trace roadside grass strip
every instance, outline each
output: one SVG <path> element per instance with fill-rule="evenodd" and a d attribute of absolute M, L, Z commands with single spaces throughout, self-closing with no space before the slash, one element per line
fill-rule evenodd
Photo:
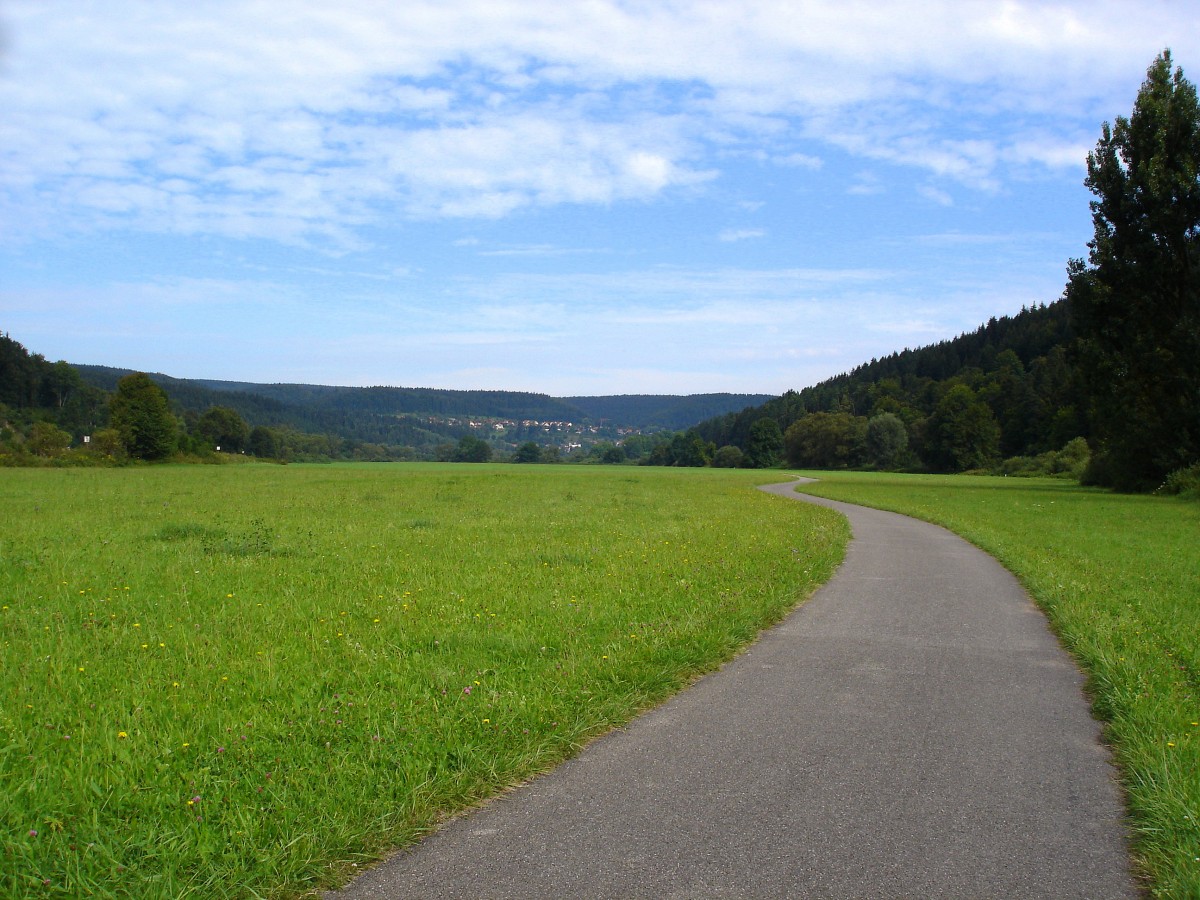
<path fill-rule="evenodd" d="M 752 486 L 780 478 L 778 472 L 572 467 L 369 465 L 247 466 L 2 471 L 0 487 L 0 896 L 131 898 L 287 897 L 338 884 L 388 849 L 415 840 L 448 816 L 543 770 L 720 664 L 827 580 L 842 557 L 848 535 L 843 519 L 826 510 L 762 494 Z"/>
<path fill-rule="evenodd" d="M 1094 713 L 1102 722 L 1123 776 L 1138 863 L 1154 896 L 1200 898 L 1200 504 L 1171 497 L 1111 494 L 1057 480 L 959 476 L 915 476 L 814 471 L 820 482 L 799 487 L 806 493 L 904 513 L 945 526 L 990 553 L 1018 577 L 1046 613 L 1057 634 L 1088 676 Z"/>

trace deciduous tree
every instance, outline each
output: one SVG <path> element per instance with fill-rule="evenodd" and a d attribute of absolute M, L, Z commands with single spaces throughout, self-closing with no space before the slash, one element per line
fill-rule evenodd
<path fill-rule="evenodd" d="M 71 435 L 49 422 L 36 422 L 31 428 L 27 444 L 30 451 L 36 455 L 43 457 L 53 457 L 61 455 L 70 446 Z"/>
<path fill-rule="evenodd" d="M 60 409 L 65 406 L 69 398 L 83 386 L 78 372 L 74 368 L 64 361 L 59 361 L 48 367 L 43 380 L 43 392 L 47 395 L 46 399 Z"/>
<path fill-rule="evenodd" d="M 1000 429 L 990 408 L 966 385 L 958 384 L 951 388 L 938 403 L 926 426 L 925 445 L 925 461 L 933 469 L 946 472 L 956 472 L 985 467 L 998 460 Z"/>
<path fill-rule="evenodd" d="M 847 412 L 818 412 L 806 416 L 793 423 L 785 433 L 784 438 L 788 464 L 792 466 L 831 469 L 857 465 L 860 460 L 866 436 L 867 422 L 865 418 L 854 416 Z"/>
<path fill-rule="evenodd" d="M 255 456 L 261 458 L 275 458 L 279 456 L 280 448 L 280 441 L 276 431 L 262 425 L 254 427 L 250 432 L 248 444 L 250 452 Z"/>
<path fill-rule="evenodd" d="M 465 435 L 460 440 L 454 453 L 454 461 L 461 462 L 470 462 L 481 463 L 490 461 L 492 456 L 492 447 L 485 441 L 472 435 Z"/>
<path fill-rule="evenodd" d="M 643 464 L 654 466 L 702 467 L 710 465 L 717 448 L 710 442 L 704 440 L 696 430 L 692 429 L 685 432 L 676 432 L 669 441 L 657 445 Z"/>
<path fill-rule="evenodd" d="M 898 464 L 908 448 L 908 434 L 904 424 L 895 414 L 884 412 L 870 418 L 867 423 L 866 440 L 866 453 L 869 460 L 880 469 L 891 469 Z"/>
<path fill-rule="evenodd" d="M 218 448 L 225 452 L 236 453 L 246 449 L 250 432 L 248 425 L 237 411 L 230 408 L 221 406 L 212 406 L 200 417 L 193 430 L 203 440 L 206 450 Z"/>
<path fill-rule="evenodd" d="M 749 439 L 745 456 L 745 464 L 751 468 L 771 468 L 778 465 L 781 459 L 783 448 L 783 433 L 776 419 L 768 416 L 758 420 L 751 426 Z"/>
<path fill-rule="evenodd" d="M 713 457 L 712 464 L 713 468 L 741 468 L 744 464 L 744 455 L 740 448 L 733 445 L 725 445 L 717 450 Z"/>
<path fill-rule="evenodd" d="M 537 463 L 541 461 L 541 449 L 537 443 L 529 440 L 518 447 L 514 456 L 514 462 L 519 463 Z"/>
<path fill-rule="evenodd" d="M 671 465 L 682 467 L 705 467 L 709 464 L 716 449 L 712 443 L 705 441 L 694 429 L 674 435 L 670 445 Z"/>
<path fill-rule="evenodd" d="M 111 425 L 120 434 L 122 443 L 129 456 L 138 459 L 155 460 L 164 458 L 176 448 L 177 422 L 170 410 L 166 393 L 144 373 L 133 373 L 121 379 L 110 402 Z"/>

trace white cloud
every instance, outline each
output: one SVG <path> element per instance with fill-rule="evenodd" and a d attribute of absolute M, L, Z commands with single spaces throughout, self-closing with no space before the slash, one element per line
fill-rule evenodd
<path fill-rule="evenodd" d="M 10 46 L 0 87 L 0 202 L 6 230 L 72 231 L 111 227 L 263 238 L 343 250 L 357 246 L 359 228 L 382 218 L 501 217 L 528 207 L 644 201 L 674 190 L 695 189 L 716 178 L 723 154 L 762 152 L 780 164 L 816 171 L 829 147 L 987 192 L 1030 171 L 1078 165 L 1097 120 L 1123 110 L 1152 55 L 1168 43 L 1182 62 L 1200 55 L 1200 29 L 1183 0 L 1144 6 L 1132 17 L 1120 2 L 915 0 L 885 4 L 862 0 L 628 5 L 609 0 L 574 5 L 544 0 L 361 0 L 333 5 L 315 0 L 157 4 L 115 0 L 100 7 L 67 0 L 16 0 L 5 11 Z"/>
<path fill-rule="evenodd" d="M 801 153 L 792 153 L 775 160 L 777 164 L 792 167 L 803 168 L 813 170 L 820 170 L 825 162 L 819 157 Z"/>
<path fill-rule="evenodd" d="M 560 247 L 549 244 L 538 244 L 536 245 L 512 246 L 478 251 L 478 255 L 482 257 L 524 257 L 539 258 L 589 255 L 607 252 L 601 249 L 593 248 L 580 248 Z"/>
<path fill-rule="evenodd" d="M 954 205 L 954 198 L 947 192 L 934 186 L 926 184 L 918 186 L 916 190 L 919 195 L 932 202 L 940 206 L 949 207 Z"/>
<path fill-rule="evenodd" d="M 1026 139 L 1014 142 L 1006 151 L 1007 158 L 1016 165 L 1025 165 L 1032 164 L 1049 169 L 1077 169 L 1083 172 L 1087 155 L 1094 147 L 1099 135 L 1098 129 L 1094 129 L 1094 134 L 1074 140 L 1048 134 L 1038 135 L 1031 135 Z"/>
<path fill-rule="evenodd" d="M 738 242 L 743 240 L 759 238 L 765 236 L 766 232 L 764 229 L 726 229 L 719 234 L 718 239 L 723 242 Z"/>
<path fill-rule="evenodd" d="M 872 196 L 885 193 L 886 189 L 878 175 L 870 171 L 863 171 L 856 175 L 854 181 L 847 189 L 847 193 L 854 196 Z"/>

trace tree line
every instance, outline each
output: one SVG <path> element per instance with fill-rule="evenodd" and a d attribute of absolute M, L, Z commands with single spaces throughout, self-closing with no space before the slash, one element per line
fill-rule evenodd
<path fill-rule="evenodd" d="M 1088 436 L 1080 377 L 1070 358 L 1071 328 L 1067 307 L 1062 302 L 1026 309 L 1012 317 L 994 318 L 974 332 L 927 347 L 900 351 L 798 392 L 789 392 L 767 403 L 705 422 L 694 428 L 697 435 L 719 448 L 730 446 L 749 454 L 765 422 L 782 432 L 781 454 L 789 466 L 816 468 L 868 468 L 952 472 L 975 470 L 1022 472 L 1062 472 L 1061 453 L 1067 445 L 1074 470 L 1080 465 L 1080 444 L 1071 442 Z"/>
<path fill-rule="evenodd" d="M 368 411 L 359 401 L 366 396 L 368 407 L 381 396 L 378 389 L 350 389 L 315 386 L 236 385 L 254 389 L 282 388 L 269 397 L 246 390 L 213 390 L 204 383 L 105 368 L 49 362 L 6 335 L 0 335 L 0 465 L 100 465 L 139 461 L 228 459 L 232 455 L 282 461 L 371 461 L 432 460 L 458 462 L 509 460 L 516 462 L 632 464 L 654 458 L 658 464 L 703 463 L 707 457 L 664 453 L 676 432 L 618 434 L 616 427 L 600 428 L 597 440 L 563 451 L 558 434 L 520 425 L 501 436 L 487 427 L 488 441 L 476 434 L 465 415 L 460 425 L 439 424 L 428 416 Z M 641 396 L 632 398 L 577 398 L 594 401 L 607 412 L 621 414 L 624 399 L 631 399 L 635 415 L 678 414 L 689 407 L 691 398 Z M 430 392 L 440 402 L 469 403 L 472 396 L 493 413 L 487 397 L 498 398 L 503 411 L 528 415 L 530 407 L 517 405 L 520 397 L 533 397 L 533 410 L 561 412 L 567 407 L 539 405 L 539 396 L 500 392 Z M 294 407 L 284 402 L 302 397 L 351 397 L 351 409 Z M 695 403 L 728 407 L 734 395 L 702 395 Z"/>
<path fill-rule="evenodd" d="M 712 462 L 713 450 L 693 434 L 669 431 L 616 435 L 565 451 L 549 436 L 539 433 L 540 441 L 528 439 L 533 429 L 516 428 L 510 436 L 519 443 L 483 439 L 465 426 L 456 428 L 430 424 L 425 416 L 369 414 L 392 419 L 386 438 L 408 438 L 412 443 L 371 442 L 345 437 L 346 425 L 317 416 L 316 426 L 340 424 L 343 434 L 330 430 L 303 431 L 290 424 L 262 424 L 277 420 L 282 400 L 241 391 L 216 392 L 192 382 L 136 372 L 80 367 L 96 383 L 89 383 L 67 362 L 51 363 L 6 335 L 0 335 L 0 465 L 111 465 L 133 461 L 210 460 L 234 455 L 281 461 L 355 460 L 360 461 L 431 460 L 458 462 L 505 460 L 522 463 L 706 465 Z M 689 407 L 688 398 L 630 397 L 643 415 Z M 728 406 L 732 395 L 701 395 L 695 402 Z M 604 410 L 620 414 L 622 397 L 603 406 Z M 343 389 L 306 386 L 311 392 L 328 395 Z M 715 463 L 741 465 L 743 460 L 739 450 L 736 460 Z M 511 394 L 502 401 L 509 405 L 517 395 Z M 230 405 L 210 401 L 231 398 Z M 347 417 L 366 415 L 359 409 Z"/>
<path fill-rule="evenodd" d="M 250 426 L 240 413 L 230 407 L 215 405 L 201 411 L 184 408 L 145 372 L 123 375 L 110 391 L 86 382 L 75 368 L 64 361 L 51 363 L 5 334 L 0 336 L 0 465 L 109 465 L 124 462 L 213 457 L 216 453 L 247 455 L 276 460 L 370 459 L 381 460 L 413 458 L 412 448 L 355 442 L 328 433 L 304 432 L 289 426 Z"/>

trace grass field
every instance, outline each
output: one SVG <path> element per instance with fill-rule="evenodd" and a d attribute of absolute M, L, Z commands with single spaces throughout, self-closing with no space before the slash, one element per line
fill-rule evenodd
<path fill-rule="evenodd" d="M 580 467 L 422 465 L 158 467 L 97 470 L 1 470 L 0 482 L 0 897 L 282 897 L 333 884 L 386 847 L 414 839 L 443 816 L 542 769 L 718 664 L 827 578 L 842 556 L 847 528 L 834 514 L 752 490 L 780 473 Z"/>
<path fill-rule="evenodd" d="M 1139 861 L 1155 896 L 1200 898 L 1200 504 L 1166 497 L 1119 495 L 1085 489 L 1061 480 L 915 476 L 820 472 L 820 483 L 803 486 L 804 492 L 910 514 L 948 527 L 992 554 L 1017 575 L 1044 610 L 1061 639 L 1089 675 L 1095 715 L 1107 723 L 1106 733 L 1123 772 Z"/>

